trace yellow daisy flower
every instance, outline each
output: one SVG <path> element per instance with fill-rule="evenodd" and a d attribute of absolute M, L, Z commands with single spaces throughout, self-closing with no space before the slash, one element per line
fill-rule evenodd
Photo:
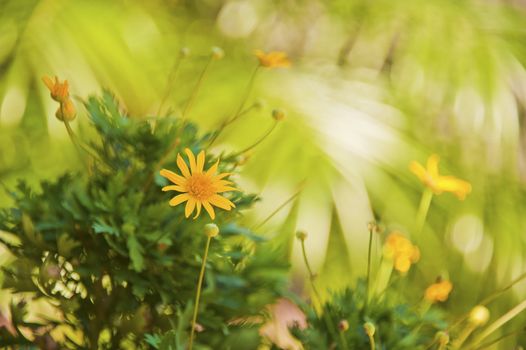
<path fill-rule="evenodd" d="M 284 52 L 277 51 L 266 53 L 261 50 L 255 50 L 255 54 L 258 59 L 261 66 L 269 68 L 277 68 L 281 67 L 285 68 L 290 67 L 291 63 L 287 56 L 288 55 Z"/>
<path fill-rule="evenodd" d="M 438 164 L 440 159 L 438 155 L 434 154 L 427 159 L 427 168 L 426 168 L 416 161 L 411 162 L 409 168 L 419 179 L 423 184 L 431 189 L 435 194 L 439 194 L 443 192 L 450 192 L 456 195 L 460 200 L 464 200 L 467 194 L 471 192 L 471 184 L 468 182 L 452 176 L 443 176 L 438 173 Z"/>
<path fill-rule="evenodd" d="M 177 164 L 182 175 L 181 176 L 167 169 L 161 169 L 160 174 L 175 184 L 163 187 L 161 191 L 176 191 L 181 193 L 172 198 L 169 203 L 172 206 L 176 206 L 186 201 L 185 213 L 185 217 L 189 217 L 197 207 L 197 212 L 194 219 L 200 215 L 201 207 L 204 207 L 211 219 L 215 219 L 215 214 L 213 206 L 215 206 L 228 211 L 235 206 L 231 201 L 218 194 L 229 191 L 236 191 L 237 189 L 231 186 L 232 182 L 223 179 L 231 174 L 229 173 L 223 173 L 215 175 L 218 168 L 219 160 L 206 171 L 204 171 L 205 155 L 204 151 L 201 151 L 196 158 L 190 149 L 186 148 L 185 151 L 188 157 L 190 168 L 187 165 L 179 153 L 177 156 Z"/>

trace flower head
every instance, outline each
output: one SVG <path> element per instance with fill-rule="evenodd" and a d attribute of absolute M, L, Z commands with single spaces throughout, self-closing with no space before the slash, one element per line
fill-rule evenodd
<path fill-rule="evenodd" d="M 446 301 L 453 287 L 451 282 L 447 280 L 441 280 L 431 285 L 426 289 L 425 294 L 425 299 L 432 303 L 440 301 L 441 302 Z"/>
<path fill-rule="evenodd" d="M 286 52 L 275 51 L 266 53 L 261 50 L 255 50 L 255 54 L 258 59 L 261 66 L 269 68 L 279 68 L 281 67 L 286 68 L 290 67 L 291 63 L 287 56 Z"/>
<path fill-rule="evenodd" d="M 420 251 L 417 246 L 413 245 L 410 241 L 399 232 L 395 231 L 388 236 L 385 244 L 383 253 L 386 258 L 393 260 L 395 269 L 401 273 L 405 273 L 409 270 L 411 265 L 417 262 L 420 258 Z"/>
<path fill-rule="evenodd" d="M 56 102 L 62 103 L 66 102 L 69 98 L 69 85 L 67 80 L 65 80 L 61 84 L 58 78 L 59 77 L 55 77 L 54 82 L 53 79 L 45 75 L 42 79 L 44 83 L 50 91 L 51 96 Z"/>
<path fill-rule="evenodd" d="M 201 206 L 205 209 L 211 218 L 215 219 L 215 213 L 212 205 L 228 211 L 235 206 L 231 201 L 218 194 L 229 191 L 236 191 L 237 189 L 231 186 L 232 182 L 223 179 L 231 174 L 229 173 L 214 174 L 218 171 L 219 160 L 206 171 L 204 171 L 205 155 L 204 151 L 201 151 L 196 158 L 190 149 L 185 149 L 190 165 L 190 169 L 187 165 L 179 153 L 177 156 L 177 164 L 181 172 L 182 176 L 165 169 L 160 170 L 160 174 L 175 184 L 162 187 L 162 191 L 176 191 L 181 193 L 172 198 L 169 203 L 172 206 L 176 206 L 186 201 L 185 213 L 185 217 L 189 217 L 197 207 L 197 212 L 193 219 L 198 217 L 201 211 Z"/>
<path fill-rule="evenodd" d="M 435 194 L 439 194 L 443 192 L 450 192 L 456 195 L 460 200 L 464 200 L 467 194 L 471 192 L 471 184 L 465 181 L 452 176 L 443 176 L 438 173 L 438 164 L 440 159 L 438 155 L 434 154 L 427 159 L 427 168 L 426 168 L 416 161 L 411 162 L 409 168 L 419 179 L 423 184 L 431 189 Z"/>

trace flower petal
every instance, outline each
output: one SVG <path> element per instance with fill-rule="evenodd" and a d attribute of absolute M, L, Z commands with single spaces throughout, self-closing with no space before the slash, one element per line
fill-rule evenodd
<path fill-rule="evenodd" d="M 239 191 L 239 190 L 233 187 L 227 186 L 219 186 L 221 187 L 217 187 L 215 191 L 216 193 L 220 193 L 230 191 Z"/>
<path fill-rule="evenodd" d="M 209 202 L 213 205 L 228 211 L 233 207 L 235 207 L 235 205 L 229 200 L 219 195 L 214 195 L 210 197 Z"/>
<path fill-rule="evenodd" d="M 419 163 L 415 161 L 412 161 L 409 166 L 410 171 L 415 175 L 416 175 L 421 182 L 425 182 L 426 174 L 426 169 Z"/>
<path fill-rule="evenodd" d="M 186 188 L 181 186 L 175 185 L 170 185 L 168 186 L 164 186 L 162 189 L 163 192 L 170 191 L 187 192 Z"/>
<path fill-rule="evenodd" d="M 185 209 L 185 217 L 188 218 L 194 210 L 194 209 L 196 205 L 196 201 L 192 198 L 190 198 L 187 202 Z"/>
<path fill-rule="evenodd" d="M 196 201 L 196 206 L 197 210 L 196 215 L 192 218 L 195 219 L 200 215 L 201 209 L 201 201 Z"/>
<path fill-rule="evenodd" d="M 202 204 L 205 209 L 213 221 L 215 218 L 215 212 L 213 208 L 208 201 L 203 201 Z"/>
<path fill-rule="evenodd" d="M 182 174 L 185 178 L 189 178 L 190 176 L 190 172 L 187 165 L 182 158 L 179 153 L 177 156 L 177 164 Z"/>
<path fill-rule="evenodd" d="M 216 176 L 212 177 L 212 181 L 214 181 L 214 182 L 222 179 L 232 174 L 230 173 L 222 173 Z"/>
<path fill-rule="evenodd" d="M 189 160 L 191 173 L 194 174 L 197 172 L 196 160 L 194 155 L 190 149 L 189 148 L 185 148 L 185 152 L 187 155 Z"/>
<path fill-rule="evenodd" d="M 210 167 L 206 172 L 207 177 L 208 176 L 211 176 L 215 174 L 218 168 L 219 160 L 220 159 L 218 159 L 215 164 Z"/>
<path fill-rule="evenodd" d="M 440 158 L 438 155 L 434 154 L 433 154 L 428 158 L 427 163 L 427 170 L 431 177 L 434 178 L 438 177 L 439 175 L 438 168 L 438 164 L 440 160 Z"/>
<path fill-rule="evenodd" d="M 171 171 L 166 169 L 162 169 L 160 172 L 160 175 L 166 178 L 177 185 L 184 186 L 186 183 L 186 179 L 183 177 Z"/>
<path fill-rule="evenodd" d="M 197 156 L 196 169 L 197 172 L 202 173 L 203 171 L 204 164 L 205 160 L 205 154 L 204 150 L 201 150 Z"/>
<path fill-rule="evenodd" d="M 169 203 L 170 206 L 175 206 L 191 198 L 190 197 L 187 193 L 183 193 L 185 194 L 180 194 L 172 198 Z"/>
<path fill-rule="evenodd" d="M 471 192 L 472 188 L 470 183 L 466 181 L 456 178 L 452 176 L 440 176 L 436 181 L 436 186 L 438 190 L 447 192 L 451 192 L 455 194 L 460 200 L 464 200 L 467 194 Z"/>

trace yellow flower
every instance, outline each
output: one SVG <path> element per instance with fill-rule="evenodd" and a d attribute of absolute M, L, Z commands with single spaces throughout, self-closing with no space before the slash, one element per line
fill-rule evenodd
<path fill-rule="evenodd" d="M 455 194 L 460 200 L 464 200 L 467 194 L 470 193 L 472 188 L 469 182 L 450 176 L 441 176 L 438 171 L 439 155 L 433 154 L 427 159 L 427 168 L 425 168 L 419 163 L 415 161 L 410 163 L 410 169 L 419 179 L 423 184 L 431 189 L 435 194 L 439 194 L 443 192 L 450 192 Z"/>
<path fill-rule="evenodd" d="M 190 169 L 187 165 L 179 153 L 177 156 L 177 164 L 181 172 L 182 176 L 165 169 L 160 170 L 160 174 L 168 179 L 176 185 L 163 186 L 162 191 L 169 191 L 173 190 L 182 193 L 172 198 L 169 203 L 172 206 L 176 206 L 186 201 L 185 216 L 188 217 L 192 214 L 195 208 L 197 208 L 197 212 L 193 219 L 198 217 L 203 206 L 211 218 L 215 219 L 215 213 L 212 205 L 228 211 L 235 206 L 231 201 L 218 194 L 229 191 L 236 191 L 237 189 L 231 186 L 232 182 L 223 179 L 231 174 L 229 173 L 223 173 L 215 175 L 218 168 L 219 160 L 206 171 L 203 170 L 205 159 L 205 154 L 202 150 L 196 158 L 190 149 L 186 148 L 185 151 L 189 159 Z"/>
<path fill-rule="evenodd" d="M 447 280 L 443 280 L 429 286 L 425 292 L 425 299 L 433 303 L 439 301 L 443 302 L 447 300 L 450 293 L 453 287 L 451 282 Z"/>
<path fill-rule="evenodd" d="M 287 56 L 288 55 L 284 52 L 275 51 L 266 53 L 261 50 L 255 50 L 255 54 L 258 59 L 261 66 L 269 68 L 277 68 L 281 67 L 285 68 L 290 67 L 291 63 Z"/>
<path fill-rule="evenodd" d="M 76 115 L 76 111 L 71 99 L 68 98 L 63 102 L 60 103 L 60 107 L 57 110 L 55 116 L 61 121 L 70 121 L 74 120 Z"/>
<path fill-rule="evenodd" d="M 51 97 L 56 101 L 60 103 L 64 103 L 69 97 L 69 85 L 67 79 L 61 84 L 56 76 L 54 81 L 51 77 L 44 76 L 42 79 L 44 83 L 50 91 Z"/>
<path fill-rule="evenodd" d="M 411 264 L 416 263 L 420 258 L 420 250 L 399 232 L 395 231 L 388 236 L 384 248 L 384 256 L 388 259 L 392 259 L 396 270 L 402 273 L 406 273 L 410 268 Z"/>

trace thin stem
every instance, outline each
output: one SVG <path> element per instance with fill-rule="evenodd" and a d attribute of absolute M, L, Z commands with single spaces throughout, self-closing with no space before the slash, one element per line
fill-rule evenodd
<path fill-rule="evenodd" d="M 344 349 L 348 349 L 349 347 L 347 341 L 345 337 L 344 332 L 340 331 L 339 333 L 340 337 L 340 340 Z"/>
<path fill-rule="evenodd" d="M 476 350 L 485 349 L 511 336 L 520 334 L 525 332 L 526 330 L 523 326 L 520 328 L 515 330 L 507 333 L 493 340 L 483 344 L 476 348 Z"/>
<path fill-rule="evenodd" d="M 185 118 L 189 112 L 191 108 L 203 82 L 207 72 L 211 64 L 211 63 L 214 59 L 213 53 L 209 58 L 199 77 L 190 97 L 185 106 L 182 113 L 182 119 L 185 120 Z"/>
<path fill-rule="evenodd" d="M 268 216 L 262 221 L 253 228 L 253 230 L 257 230 L 258 229 L 265 224 L 275 215 L 281 210 L 288 204 L 292 201 L 300 194 L 303 189 L 304 182 L 302 182 L 299 189 L 290 197 L 283 203 L 279 206 Z"/>
<path fill-rule="evenodd" d="M 248 99 L 253 88 L 254 82 L 260 67 L 258 64 L 254 70 L 250 78 L 246 90 L 245 88 L 245 93 L 241 100 L 241 102 L 238 108 L 232 117 L 223 122 L 208 144 L 208 147 L 211 147 L 212 145 L 217 139 L 224 129 L 235 121 L 241 116 L 247 112 L 243 111 L 243 107 Z"/>
<path fill-rule="evenodd" d="M 164 94 L 161 100 L 157 111 L 156 116 L 159 117 L 163 107 L 170 93 L 171 89 L 173 85 L 176 80 L 179 69 L 182 59 L 185 55 L 180 54 L 177 59 L 168 76 L 167 83 L 165 89 Z"/>
<path fill-rule="evenodd" d="M 212 237 L 208 236 L 207 240 L 204 254 L 200 273 L 198 283 L 195 301 L 193 316 L 191 326 L 191 330 L 189 344 L 188 350 L 192 350 L 195 330 L 198 312 L 200 296 L 205 272 L 207 258 L 210 245 Z"/>
<path fill-rule="evenodd" d="M 473 326 L 475 325 L 469 324 L 459 335 L 455 341 L 451 344 L 453 349 L 460 349 L 463 344 L 465 341 L 471 334 L 475 329 L 477 327 Z"/>
<path fill-rule="evenodd" d="M 300 239 L 303 259 L 309 274 L 309 279 L 311 286 L 316 298 L 321 309 L 322 307 L 322 301 L 321 296 L 318 291 L 314 282 L 316 276 L 313 272 L 308 260 L 305 247 L 304 239 Z M 322 315 L 327 327 L 333 338 L 335 340 L 337 339 L 337 335 L 336 328 L 332 320 L 328 315 L 326 311 L 325 313 L 322 308 Z M 343 349 L 347 349 L 347 345 L 343 344 L 342 343 Z"/>
<path fill-rule="evenodd" d="M 375 350 L 376 348 L 374 337 L 374 336 L 368 334 L 369 342 L 370 346 L 370 350 Z"/>
<path fill-rule="evenodd" d="M 432 191 L 428 188 L 426 188 L 423 193 L 421 199 L 417 215 L 416 224 L 416 235 L 420 234 L 424 226 L 426 220 L 427 214 L 429 210 L 433 195 Z"/>
<path fill-rule="evenodd" d="M 526 300 L 524 300 L 505 314 L 495 321 L 490 325 L 480 334 L 477 337 L 473 342 L 473 347 L 477 346 L 483 340 L 491 334 L 496 330 L 515 317 L 526 308 Z"/>
<path fill-rule="evenodd" d="M 277 125 L 279 121 L 275 120 L 274 124 L 270 127 L 264 135 L 254 143 L 253 144 L 238 152 L 233 156 L 237 156 L 246 152 L 254 148 L 260 144 L 262 142 L 270 135 Z"/>
<path fill-rule="evenodd" d="M 484 299 L 478 304 L 480 305 L 484 305 L 485 306 L 513 287 L 515 285 L 520 282 L 526 278 L 526 273 L 523 273 L 523 274 L 519 276 L 508 284 L 508 285 L 501 289 L 493 293 Z M 468 312 L 458 319 L 454 324 L 449 327 L 449 331 L 450 331 L 458 326 L 465 320 L 469 317 L 469 312 Z"/>
<path fill-rule="evenodd" d="M 371 265 L 372 246 L 374 226 L 369 231 L 369 236 L 368 255 L 367 270 L 366 289 L 366 293 L 365 308 L 366 310 L 369 302 L 370 285 Z"/>

